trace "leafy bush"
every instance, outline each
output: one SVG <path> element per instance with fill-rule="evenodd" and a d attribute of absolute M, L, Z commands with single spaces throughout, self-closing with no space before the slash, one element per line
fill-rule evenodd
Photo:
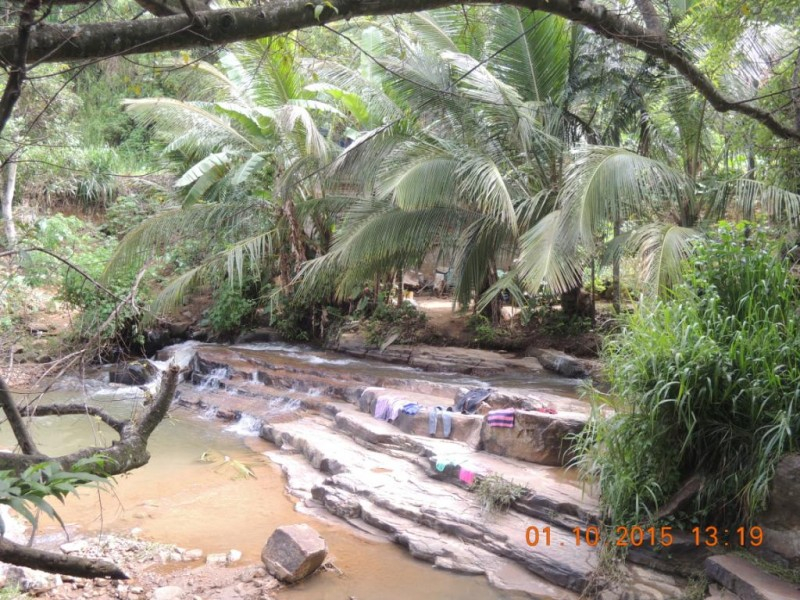
<path fill-rule="evenodd" d="M 245 296 L 242 286 L 225 285 L 216 292 L 214 303 L 206 315 L 206 319 L 213 332 L 217 335 L 223 337 L 228 337 L 242 330 L 249 324 L 253 317 L 257 304 L 256 300 Z"/>
<path fill-rule="evenodd" d="M 398 306 L 386 303 L 384 298 L 380 297 L 379 302 L 370 318 L 364 323 L 365 338 L 368 343 L 375 346 L 379 346 L 392 336 L 396 336 L 395 341 L 399 343 L 412 343 L 420 341 L 426 336 L 426 330 L 427 316 L 409 302 L 404 302 Z"/>
<path fill-rule="evenodd" d="M 313 304 L 295 296 L 289 297 L 283 294 L 279 294 L 273 303 L 270 312 L 270 323 L 276 329 L 283 339 L 290 341 L 308 341 L 313 330 L 312 323 L 312 317 L 314 309 Z"/>
<path fill-rule="evenodd" d="M 115 273 L 114 277 L 104 282 L 104 286 L 116 296 L 115 298 L 99 288 L 81 274 L 49 255 L 39 252 L 29 252 L 22 259 L 26 282 L 32 286 L 48 284 L 59 286 L 58 298 L 83 311 L 76 328 L 79 337 L 96 331 L 96 327 L 105 322 L 117 306 L 118 300 L 127 296 L 137 273 L 133 267 Z M 28 233 L 25 240 L 26 245 L 38 246 L 51 251 L 70 261 L 95 280 L 100 280 L 117 242 L 102 234 L 91 224 L 76 217 L 57 214 L 38 221 Z M 128 342 L 143 342 L 141 329 L 129 304 L 117 316 L 102 336 L 107 339 L 120 335 Z"/>
<path fill-rule="evenodd" d="M 0 471 L 0 504 L 8 505 L 30 522 L 36 528 L 39 510 L 64 525 L 57 513 L 46 499 L 52 496 L 62 502 L 70 494 L 77 494 L 78 487 L 83 486 L 105 487 L 112 481 L 101 474 L 108 458 L 100 455 L 80 460 L 68 471 L 64 471 L 57 462 L 45 462 L 32 465 L 19 475 L 9 471 Z"/>
<path fill-rule="evenodd" d="M 526 493 L 526 488 L 510 481 L 497 474 L 492 474 L 479 480 L 474 490 L 480 501 L 483 512 L 506 512 L 512 504 Z"/>
<path fill-rule="evenodd" d="M 798 289 L 788 261 L 777 258 L 764 233 L 747 226 L 723 226 L 711 240 L 696 249 L 686 281 L 669 299 L 643 307 L 630 317 L 622 331 L 605 343 L 604 351 L 610 394 L 595 394 L 596 407 L 605 402 L 616 410 L 616 415 L 606 418 L 597 410 L 578 440 L 581 452 L 578 460 L 585 472 L 598 479 L 606 515 L 617 525 L 653 519 L 659 509 L 690 477 L 697 476 L 704 482 L 686 513 L 674 515 L 680 523 L 705 522 L 729 528 L 750 521 L 764 506 L 775 465 L 782 455 L 800 446 L 800 330 L 797 311 Z"/>
<path fill-rule="evenodd" d="M 466 328 L 474 334 L 474 342 L 481 347 L 492 346 L 496 341 L 497 335 L 496 331 L 491 322 L 487 317 L 481 314 L 474 314 L 467 319 Z"/>
<path fill-rule="evenodd" d="M 103 226 L 103 231 L 111 235 L 120 237 L 152 215 L 156 212 L 157 202 L 150 196 L 143 197 L 136 195 L 120 196 L 110 203 L 106 210 L 105 220 Z"/>

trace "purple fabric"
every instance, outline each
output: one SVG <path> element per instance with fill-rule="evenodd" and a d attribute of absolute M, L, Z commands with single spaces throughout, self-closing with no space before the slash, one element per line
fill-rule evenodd
<path fill-rule="evenodd" d="M 385 397 L 380 397 L 377 401 L 375 406 L 374 417 L 378 419 L 384 420 L 388 420 L 390 416 L 392 408 L 389 399 Z"/>
<path fill-rule="evenodd" d="M 486 417 L 488 424 L 493 427 L 499 427 L 512 428 L 514 427 L 515 409 L 502 409 L 489 411 Z"/>

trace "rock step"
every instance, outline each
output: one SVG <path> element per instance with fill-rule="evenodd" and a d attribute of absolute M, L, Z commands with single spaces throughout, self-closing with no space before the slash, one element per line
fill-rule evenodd
<path fill-rule="evenodd" d="M 197 345 L 192 363 L 195 383 L 216 369 L 225 369 L 234 381 L 257 381 L 277 388 L 303 392 L 308 391 L 352 402 L 356 402 L 365 388 L 377 386 L 430 397 L 433 403 L 451 406 L 460 389 L 487 385 L 477 380 L 439 373 L 440 381 L 431 381 L 432 372 L 423 373 L 410 369 L 398 373 L 397 369 L 388 369 L 381 365 L 358 365 L 354 368 L 352 360 L 322 359 L 315 354 L 304 357 L 301 353 L 281 353 L 239 348 Z M 585 402 L 556 394 L 522 388 L 504 387 L 494 389 L 489 401 L 494 406 L 528 409 L 545 406 L 555 407 L 559 412 L 589 414 L 589 405 Z M 502 359 L 507 362 L 521 359 Z M 460 351 L 464 349 L 443 349 Z"/>
<path fill-rule="evenodd" d="M 479 376 L 491 376 L 506 372 L 543 372 L 543 367 L 535 357 L 525 357 L 519 358 L 499 352 L 453 347 L 442 347 L 423 345 L 404 346 L 400 345 L 392 345 L 382 351 L 369 345 L 360 333 L 343 333 L 332 349 L 361 358 L 367 358 L 397 364 L 406 364 L 425 371 L 459 373 Z"/>
<path fill-rule="evenodd" d="M 594 522 L 598 519 L 598 504 L 595 498 L 587 494 L 576 473 L 559 467 L 539 465 L 483 452 L 476 452 L 470 444 L 457 441 L 410 434 L 400 431 L 393 425 L 356 410 L 346 405 L 339 405 L 335 417 L 336 427 L 356 439 L 370 444 L 373 450 L 390 452 L 399 449 L 420 457 L 414 461 L 424 468 L 430 477 L 463 487 L 467 485 L 459 479 L 459 468 L 437 469 L 437 463 L 447 462 L 456 465 L 466 465 L 480 476 L 496 474 L 530 490 L 512 506 L 517 512 L 543 519 L 568 529 Z"/>
<path fill-rule="evenodd" d="M 389 405 L 401 406 L 412 401 L 420 406 L 419 412 L 413 416 L 400 412 L 391 423 L 403 431 L 419 435 L 426 435 L 429 431 L 429 419 L 434 409 L 441 409 L 446 413 L 434 418 L 434 435 L 438 436 L 440 428 L 444 435 L 444 421 L 439 428 L 438 421 L 448 418 L 452 427 L 449 438 L 464 442 L 475 449 L 482 448 L 491 453 L 520 459 L 528 462 L 554 466 L 565 466 L 571 458 L 571 438 L 585 428 L 587 418 L 583 413 L 561 412 L 550 414 L 536 410 L 526 410 L 516 409 L 513 428 L 490 427 L 482 414 L 467 415 L 447 410 L 450 406 L 442 405 L 423 395 L 376 387 L 372 387 L 364 390 L 358 402 L 359 409 L 364 413 L 375 414 L 378 403 L 383 402 Z"/>
<path fill-rule="evenodd" d="M 322 485 L 327 476 L 315 469 L 299 454 L 276 451 L 267 453 L 270 460 L 279 465 L 287 479 L 287 490 L 301 501 L 296 505 L 298 511 L 324 519 L 336 514 L 354 528 L 370 538 L 386 539 L 405 547 L 414 558 L 433 563 L 436 567 L 464 574 L 485 575 L 492 585 L 500 589 L 526 593 L 526 597 L 545 600 L 579 600 L 578 594 L 553 585 L 511 560 L 469 545 L 450 535 L 440 533 L 382 508 L 365 499 L 355 499 L 352 504 L 357 510 L 342 510 L 338 508 L 349 504 L 344 492 L 339 492 L 335 501 L 332 495 L 327 496 L 327 507 L 315 500 L 311 491 Z"/>
<path fill-rule="evenodd" d="M 731 554 L 725 554 L 708 558 L 705 562 L 705 571 L 710 580 L 715 581 L 734 593 L 743 600 L 800 600 L 800 584 L 793 584 L 789 583 L 761 570 L 745 558 Z"/>
<path fill-rule="evenodd" d="M 464 544 L 515 561 L 551 583 L 580 593 L 588 584 L 596 563 L 596 551 L 584 545 L 576 547 L 574 535 L 544 521 L 512 512 L 501 514 L 486 514 L 482 512 L 476 495 L 460 488 L 429 478 L 424 470 L 414 463 L 414 455 L 400 448 L 395 449 L 391 455 L 367 449 L 330 428 L 331 424 L 318 417 L 306 417 L 299 421 L 264 425 L 261 436 L 279 446 L 287 444 L 301 453 L 317 469 L 330 476 L 312 488 L 312 496 L 330 512 L 344 518 L 358 518 L 380 529 L 380 523 L 367 517 L 372 507 L 376 507 L 430 530 L 459 538 Z M 542 541 L 534 548 L 526 542 L 526 530 L 533 526 L 541 532 Z M 544 543 L 545 531 L 549 534 L 549 544 Z M 407 460 L 396 460 L 405 453 Z"/>

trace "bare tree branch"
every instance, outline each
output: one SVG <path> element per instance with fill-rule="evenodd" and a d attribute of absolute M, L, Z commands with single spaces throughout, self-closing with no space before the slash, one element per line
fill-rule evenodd
<path fill-rule="evenodd" d="M 115 418 L 107 414 L 106 412 L 99 408 L 82 404 L 64 404 L 60 405 L 44 405 L 29 407 L 23 407 L 21 411 L 21 416 L 32 417 L 78 415 L 86 415 L 98 417 L 98 418 L 122 435 L 126 422 Z"/>
<path fill-rule="evenodd" d="M 6 386 L 4 381 L 0 378 L 0 406 L 4 412 L 22 452 L 26 455 L 39 455 L 38 450 L 27 428 L 17 407 Z"/>
<path fill-rule="evenodd" d="M 69 267 L 77 272 L 96 287 L 118 302 L 125 302 L 125 300 L 119 297 L 93 278 L 81 268 L 69 260 L 64 258 L 56 253 L 41 247 L 30 247 L 0 252 L 0 258 L 7 256 L 20 254 L 26 252 L 41 252 L 50 256 L 65 264 Z"/>
<path fill-rule="evenodd" d="M 314 3 L 306 0 L 275 0 L 259 6 L 197 13 L 205 25 L 202 38 L 192 28 L 192 19 L 185 15 L 168 16 L 161 18 L 87 24 L 41 25 L 31 34 L 27 61 L 68 61 L 189 48 L 205 44 L 221 44 L 279 34 L 324 23 L 361 16 L 405 13 L 450 6 L 451 0 L 334 0 L 325 3 L 326 8 L 318 20 Z M 603 36 L 636 48 L 671 65 L 719 112 L 733 111 L 759 121 L 778 137 L 800 141 L 800 131 L 779 121 L 768 111 L 749 104 L 740 104 L 724 95 L 683 50 L 663 36 L 657 36 L 632 20 L 591 0 L 494 0 L 494 3 L 503 3 L 557 15 L 582 25 Z M 14 65 L 16 35 L 13 29 L 0 30 L 0 63 Z"/>
<path fill-rule="evenodd" d="M 0 539 L 0 561 L 20 566 L 41 570 L 48 572 L 87 578 L 108 578 L 118 580 L 128 579 L 127 575 L 115 565 L 109 562 L 101 560 L 94 561 L 89 559 L 44 551 L 17 544 L 5 539 Z"/>
<path fill-rule="evenodd" d="M 155 399 L 139 420 L 135 418 L 121 422 L 120 439 L 112 443 L 111 447 L 88 447 L 67 455 L 55 457 L 38 454 L 31 455 L 6 452 L 0 452 L 0 470 L 9 470 L 18 474 L 32 465 L 48 461 L 56 461 L 67 472 L 80 460 L 101 454 L 109 459 L 105 464 L 102 471 L 95 474 L 111 476 L 127 472 L 144 465 L 149 461 L 150 455 L 147 449 L 147 444 L 150 436 L 166 415 L 173 399 L 178 380 L 179 370 L 177 366 L 172 366 L 163 375 L 159 392 Z"/>

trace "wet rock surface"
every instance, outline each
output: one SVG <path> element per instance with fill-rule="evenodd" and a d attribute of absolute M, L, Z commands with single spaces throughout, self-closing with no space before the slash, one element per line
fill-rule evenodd
<path fill-rule="evenodd" d="M 764 557 L 777 562 L 788 568 L 800 569 L 800 453 L 793 453 L 785 456 L 778 465 L 770 487 L 770 493 L 767 511 L 759 518 L 759 524 L 763 530 L 763 544 L 755 550 Z"/>
<path fill-rule="evenodd" d="M 133 362 L 121 363 L 117 364 L 109 373 L 109 382 L 118 384 L 129 385 L 144 385 L 153 381 L 158 373 L 157 368 L 148 361 L 143 360 Z"/>
<path fill-rule="evenodd" d="M 390 346 L 383 351 L 368 344 L 360 333 L 344 333 L 332 348 L 355 357 L 368 358 L 399 364 L 407 364 L 425 371 L 436 372 L 453 372 L 480 376 L 491 375 L 506 371 L 522 370 L 538 372 L 542 370 L 542 366 L 536 358 L 531 357 L 519 358 L 485 350 L 451 347 L 440 347 L 424 345 L 404 346 Z"/>

